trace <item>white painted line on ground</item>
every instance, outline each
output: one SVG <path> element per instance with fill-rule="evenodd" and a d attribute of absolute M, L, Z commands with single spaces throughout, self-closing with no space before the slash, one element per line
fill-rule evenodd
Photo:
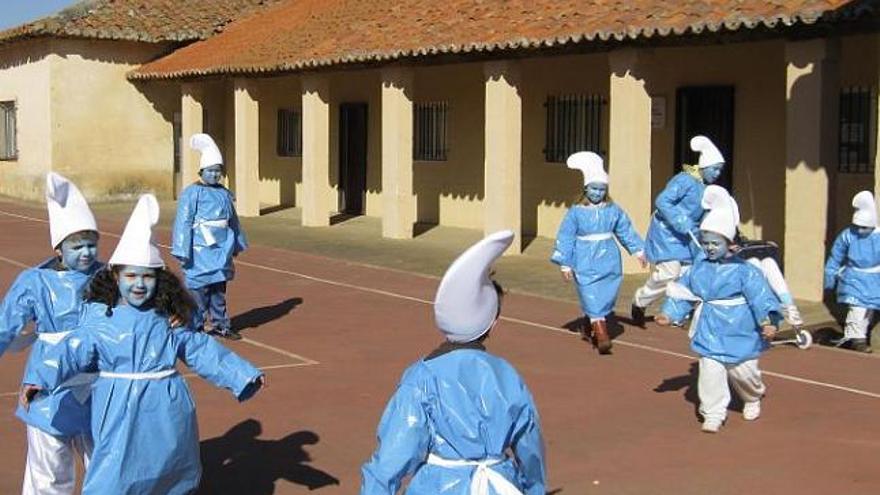
<path fill-rule="evenodd" d="M 276 347 L 254 340 L 250 338 L 244 337 L 241 341 L 260 348 L 271 351 L 284 356 L 300 361 L 304 364 L 311 365 L 320 364 L 319 362 L 285 350 L 280 348 Z"/>
<path fill-rule="evenodd" d="M 383 290 L 316 277 L 292 271 L 237 260 L 237 264 L 276 273 L 289 275 L 327 284 L 419 303 L 423 304 L 432 305 L 432 301 Z M 796 382 L 855 394 L 868 397 L 880 399 L 880 394 L 830 383 L 822 382 L 771 371 L 761 370 L 765 375 Z M 651 346 L 629 342 L 617 338 L 613 343 L 656 353 L 696 361 L 695 357 Z M 572 334 L 567 330 L 526 320 L 502 316 L 499 318 L 505 321 L 566 334 Z M 5 212 L 0 209 L 0 214 L 47 223 L 46 220 Z M 114 237 L 120 237 L 116 234 L 101 232 L 103 234 Z M 159 244 L 166 249 L 170 246 Z M 288 355 L 285 350 L 284 355 Z"/>

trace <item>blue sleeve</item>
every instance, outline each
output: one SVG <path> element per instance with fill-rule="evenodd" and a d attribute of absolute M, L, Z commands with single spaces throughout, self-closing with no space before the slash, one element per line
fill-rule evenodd
<path fill-rule="evenodd" d="M 619 215 L 614 227 L 615 234 L 619 241 L 630 255 L 644 250 L 644 242 L 641 236 L 635 230 L 627 213 L 618 207 L 619 211 Z"/>
<path fill-rule="evenodd" d="M 575 212 L 575 207 L 573 206 L 567 212 L 558 230 L 555 248 L 550 260 L 554 263 L 561 266 L 574 267 L 574 248 L 576 240 L 577 228 L 577 220 Z"/>
<path fill-rule="evenodd" d="M 38 385 L 46 391 L 54 390 L 67 380 L 80 372 L 92 371 L 96 369 L 98 358 L 97 349 L 91 337 L 92 333 L 88 326 L 81 326 L 67 334 L 62 341 L 54 345 L 42 347 L 42 352 L 32 352 L 29 357 L 29 362 L 25 369 L 25 374 L 22 380 L 22 384 L 29 384 Z"/>
<path fill-rule="evenodd" d="M 743 263 L 744 267 L 746 268 L 742 286 L 742 291 L 746 299 L 756 321 L 760 324 L 769 321 L 777 326 L 781 317 L 779 301 L 766 279 L 763 273 L 756 267 L 747 263 Z"/>
<path fill-rule="evenodd" d="M 259 389 L 259 385 L 256 381 L 263 373 L 249 362 L 219 343 L 213 338 L 203 333 L 186 328 L 174 330 L 178 341 L 177 357 L 202 378 L 218 387 L 227 389 L 240 401 L 246 400 L 253 396 Z"/>
<path fill-rule="evenodd" d="M 692 301 L 685 300 L 667 296 L 661 309 L 661 313 L 667 315 L 672 322 L 682 322 L 693 310 L 696 303 Z M 693 293 L 692 277 L 694 269 L 690 269 L 675 282 L 683 286 Z"/>
<path fill-rule="evenodd" d="M 234 249 L 233 253 L 237 254 L 246 250 L 249 246 L 246 235 L 242 228 L 236 211 L 233 203 L 231 207 L 231 212 L 230 227 L 234 233 L 235 239 Z M 230 201 L 234 201 L 231 195 L 230 196 Z"/>
<path fill-rule="evenodd" d="M 424 393 L 416 387 L 402 383 L 389 402 L 382 416 L 377 432 L 379 445 L 371 458 L 362 468 L 362 476 L 361 495 L 393 495 L 397 493 L 404 477 L 414 472 L 427 458 L 430 436 L 427 414 L 422 405 L 424 401 Z"/>
<path fill-rule="evenodd" d="M 692 193 L 688 183 L 680 179 L 681 175 L 673 178 L 655 200 L 655 206 L 665 222 L 673 228 L 678 234 L 686 235 L 697 227 L 686 210 L 679 205 L 684 197 Z"/>
<path fill-rule="evenodd" d="M 0 307 L 0 357 L 4 353 L 13 340 L 19 335 L 29 322 L 34 321 L 36 317 L 34 308 L 36 303 L 36 295 L 33 289 L 33 277 L 30 271 L 25 271 L 19 275 L 8 291 Z"/>
<path fill-rule="evenodd" d="M 195 218 L 197 202 L 197 195 L 191 193 L 191 186 L 186 189 L 178 200 L 177 211 L 173 227 L 172 236 L 172 243 L 171 254 L 178 259 L 187 260 L 192 260 L 192 246 L 193 226 Z"/>
<path fill-rule="evenodd" d="M 538 413 L 532 397 L 527 388 L 523 385 L 528 405 L 521 413 L 516 423 L 511 446 L 521 473 L 520 482 L 525 495 L 545 495 L 546 475 L 544 459 L 544 446 Z"/>
<path fill-rule="evenodd" d="M 825 265 L 824 274 L 824 289 L 833 289 L 837 283 L 837 279 L 840 268 L 845 263 L 849 246 L 850 239 L 847 231 L 843 231 L 835 240 Z"/>

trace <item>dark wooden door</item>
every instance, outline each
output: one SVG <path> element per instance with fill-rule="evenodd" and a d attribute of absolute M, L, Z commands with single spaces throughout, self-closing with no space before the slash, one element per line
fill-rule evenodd
<path fill-rule="evenodd" d="M 699 87 L 683 87 L 678 89 L 677 95 L 675 159 L 676 170 L 681 170 L 681 164 L 696 164 L 699 158 L 697 153 L 690 150 L 689 141 L 694 135 L 704 135 L 710 138 L 720 150 L 726 161 L 722 175 L 716 183 L 732 191 L 732 182 L 734 167 L 734 86 L 701 86 Z"/>
<path fill-rule="evenodd" d="M 339 211 L 350 214 L 359 215 L 364 213 L 366 186 L 367 148 L 367 103 L 345 103 L 340 106 L 339 139 Z"/>

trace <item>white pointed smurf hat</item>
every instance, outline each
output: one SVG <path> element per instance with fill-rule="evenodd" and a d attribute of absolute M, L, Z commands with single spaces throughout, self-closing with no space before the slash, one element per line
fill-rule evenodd
<path fill-rule="evenodd" d="M 223 159 L 220 151 L 214 140 L 207 134 L 199 133 L 191 136 L 190 141 L 191 148 L 200 152 L 200 170 L 215 165 L 223 165 Z"/>
<path fill-rule="evenodd" d="M 698 165 L 699 168 L 704 168 L 725 163 L 725 160 L 720 151 L 708 137 L 701 135 L 697 135 L 691 139 L 690 146 L 693 151 L 700 154 Z"/>
<path fill-rule="evenodd" d="M 568 168 L 580 170 L 583 174 L 585 186 L 591 183 L 597 183 L 608 184 L 608 175 L 604 168 L 604 162 L 601 156 L 595 153 L 583 151 L 575 153 L 569 156 L 566 162 Z"/>
<path fill-rule="evenodd" d="M 154 268 L 164 268 L 165 264 L 160 255 L 158 249 L 152 241 L 152 228 L 159 220 L 159 207 L 156 197 L 151 194 L 143 194 L 139 199 L 130 217 L 117 246 L 108 263 L 112 265 L 125 265 Z"/>
<path fill-rule="evenodd" d="M 878 215 L 874 195 L 869 191 L 861 191 L 853 197 L 852 205 L 856 210 L 853 215 L 852 223 L 857 226 L 874 228 L 878 228 Z"/>
<path fill-rule="evenodd" d="M 46 195 L 50 232 L 50 238 L 53 249 L 58 247 L 65 238 L 71 234 L 82 231 L 97 231 L 96 220 L 85 199 L 76 185 L 57 173 L 49 172 L 46 177 Z"/>
<path fill-rule="evenodd" d="M 490 330 L 497 318 L 500 301 L 489 275 L 493 263 L 511 244 L 515 235 L 510 229 L 491 234 L 469 248 L 454 261 L 447 270 L 439 286 L 434 303 L 435 320 L 438 327 L 444 334 L 448 341 L 463 343 L 474 341 Z"/>
<path fill-rule="evenodd" d="M 719 186 L 711 185 L 706 188 L 702 198 L 702 207 L 709 210 L 705 215 L 700 225 L 701 230 L 713 232 L 720 234 L 729 240 L 733 240 L 736 235 L 737 227 L 739 223 L 739 209 L 736 202 L 725 189 Z"/>

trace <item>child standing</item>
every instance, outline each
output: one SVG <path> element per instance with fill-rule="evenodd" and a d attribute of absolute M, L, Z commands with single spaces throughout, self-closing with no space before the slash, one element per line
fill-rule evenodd
<path fill-rule="evenodd" d="M 601 354 L 609 354 L 612 344 L 607 331 L 606 316 L 612 312 L 622 281 L 622 270 L 620 253 L 615 239 L 645 267 L 644 243 L 633 227 L 628 215 L 616 204 L 610 201 L 608 194 L 608 179 L 601 156 L 591 152 L 578 152 L 568 158 L 567 167 L 582 171 L 584 179 L 583 194 L 579 202 L 570 208 L 559 228 L 555 248 L 550 261 L 560 266 L 564 281 L 575 281 L 582 311 L 589 320 L 594 344 Z M 590 331 L 584 328 L 582 337 L 587 340 L 591 339 Z"/>
<path fill-rule="evenodd" d="M 844 336 L 838 345 L 862 352 L 871 353 L 871 347 L 867 337 L 867 333 L 874 311 L 880 307 L 880 232 L 878 228 L 877 211 L 873 193 L 863 190 L 854 196 L 852 204 L 856 210 L 853 216 L 852 225 L 841 232 L 835 240 L 825 267 L 824 285 L 827 290 L 837 289 L 837 299 L 839 303 L 849 306 L 844 329 Z"/>
<path fill-rule="evenodd" d="M 700 224 L 700 243 L 704 252 L 690 269 L 676 282 L 668 284 L 667 299 L 657 320 L 662 326 L 681 319 L 696 307 L 690 328 L 691 348 L 700 356 L 699 365 L 698 392 L 700 403 L 699 410 L 704 419 L 702 429 L 706 433 L 716 433 L 725 421 L 730 400 L 730 383 L 744 401 L 743 418 L 751 422 L 759 417 L 765 388 L 758 365 L 758 358 L 775 334 L 779 318 L 779 302 L 760 270 L 736 256 L 729 249 L 736 232 L 737 223 L 732 197 L 727 204 L 713 205 Z"/>
<path fill-rule="evenodd" d="M 696 136 L 690 140 L 690 148 L 701 155 L 697 166 L 684 165 L 682 172 L 673 177 L 655 200 L 656 208 L 646 238 L 646 256 L 653 268 L 647 282 L 635 292 L 631 311 L 632 319 L 637 326 L 645 326 L 645 309 L 662 296 L 668 284 L 680 277 L 685 268 L 693 262 L 693 253 L 696 248 L 694 239 L 698 231 L 697 227 L 704 213 L 701 202 L 705 185 L 714 183 L 721 175 L 725 161 L 717 147 L 706 136 Z"/>
<path fill-rule="evenodd" d="M 176 361 L 182 360 L 198 374 L 217 386 L 230 390 L 239 401 L 249 399 L 264 383 L 263 373 L 203 333 L 170 327 L 168 316 L 177 315 L 186 319 L 192 306 L 179 280 L 165 269 L 157 248 L 151 242 L 151 229 L 158 219 L 158 204 L 152 194 L 141 197 L 109 262 L 111 268 L 100 271 L 90 283 L 79 327 L 41 358 L 45 366 L 30 366 L 24 380 L 22 403 L 28 405 L 41 390 L 52 390 L 79 371 L 94 369 L 99 371 L 92 393 L 92 432 L 95 448 L 83 487 L 83 494 L 188 494 L 197 489 L 201 471 L 197 427 L 194 405 L 185 380 L 175 370 Z"/>
<path fill-rule="evenodd" d="M 379 447 L 362 469 L 361 495 L 392 495 L 397 493 L 405 477 L 412 475 L 406 493 L 458 495 L 489 494 L 545 495 L 544 449 L 537 410 L 527 387 L 515 369 L 504 360 L 487 352 L 483 344 L 500 315 L 501 289 L 489 276 L 491 265 L 509 246 L 513 239 L 512 231 L 503 231 L 491 235 L 471 247 L 450 266 L 440 284 L 434 306 L 436 324 L 447 341 L 428 356 L 409 367 L 384 412 L 378 430 Z"/>
<path fill-rule="evenodd" d="M 99 237 L 94 216 L 79 189 L 65 178 L 50 172 L 46 179 L 46 193 L 51 243 L 55 256 L 21 273 L 10 288 L 0 306 L 0 356 L 8 349 L 20 349 L 33 342 L 32 356 L 40 356 L 75 327 L 79 319 L 83 291 L 90 278 L 102 265 L 96 258 Z M 84 375 L 75 377 L 62 388 L 42 399 L 37 406 L 29 409 L 19 407 L 15 415 L 27 424 L 28 451 L 22 493 L 26 495 L 37 494 L 72 494 L 75 488 L 77 456 L 88 466 L 92 445 L 89 429 L 90 414 L 89 387 L 92 377 Z M 25 337 L 23 331 L 30 322 L 36 323 L 35 333 Z M 39 360 L 29 361 L 28 368 L 46 366 Z"/>
<path fill-rule="evenodd" d="M 200 162 L 199 181 L 185 188 L 178 200 L 177 214 L 174 222 L 171 254 L 179 260 L 185 276 L 186 285 L 197 305 L 197 309 L 193 314 L 193 325 L 200 330 L 207 330 L 206 321 L 209 317 L 212 331 L 230 340 L 238 340 L 242 337 L 233 329 L 227 312 L 226 297 L 227 282 L 234 278 L 233 258 L 248 247 L 247 239 L 239 224 L 232 193 L 222 185 L 223 169 L 222 155 L 212 138 L 205 133 L 191 136 L 190 145 L 201 153 Z"/>

